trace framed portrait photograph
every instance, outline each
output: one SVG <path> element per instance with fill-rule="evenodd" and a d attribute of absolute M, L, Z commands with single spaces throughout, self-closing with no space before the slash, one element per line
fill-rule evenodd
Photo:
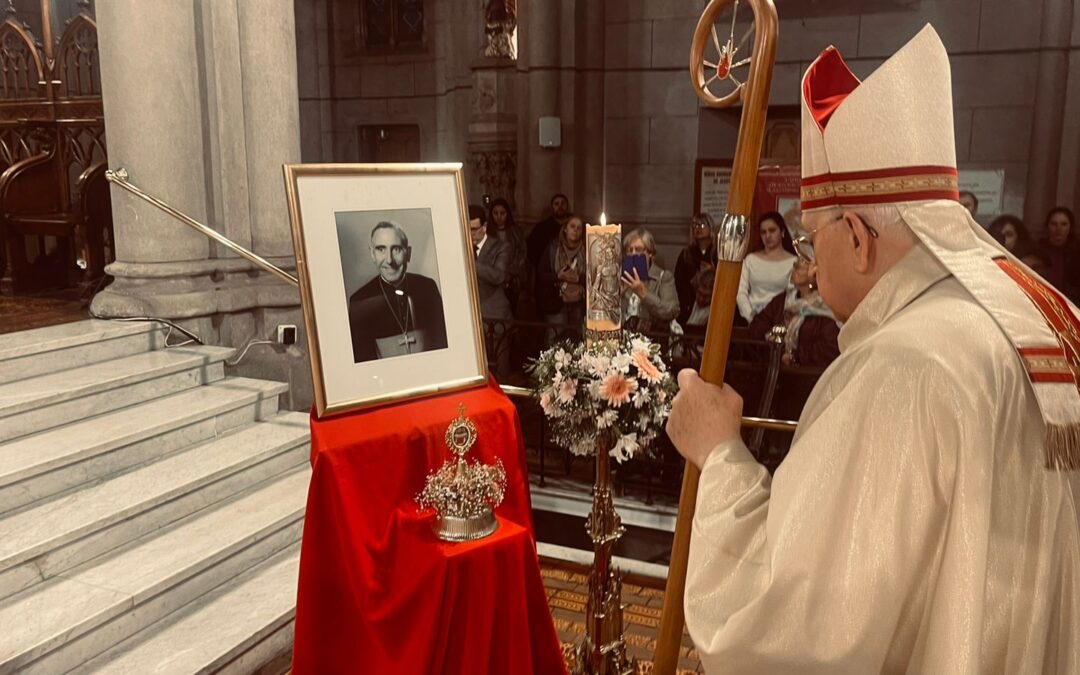
<path fill-rule="evenodd" d="M 378 164 L 286 165 L 284 169 L 303 309 L 313 375 L 316 411 L 319 417 L 446 391 L 480 385 L 486 381 L 486 364 L 461 164 Z"/>

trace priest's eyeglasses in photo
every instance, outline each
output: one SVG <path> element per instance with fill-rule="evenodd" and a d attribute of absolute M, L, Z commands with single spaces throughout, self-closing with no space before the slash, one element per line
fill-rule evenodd
<path fill-rule="evenodd" d="M 816 234 L 822 230 L 828 227 L 844 220 L 844 215 L 842 214 L 832 221 L 812 231 L 810 231 L 794 239 L 793 243 L 799 259 L 804 263 L 808 265 L 816 264 L 814 256 L 813 239 Z M 870 234 L 872 238 L 878 238 L 878 232 L 860 216 L 860 218 Z"/>

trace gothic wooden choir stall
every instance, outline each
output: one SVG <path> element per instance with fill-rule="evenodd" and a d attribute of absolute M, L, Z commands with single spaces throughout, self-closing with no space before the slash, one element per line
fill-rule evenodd
<path fill-rule="evenodd" d="M 71 17 L 55 17 L 50 0 L 41 0 L 37 16 L 20 15 L 9 0 L 0 22 L 0 243 L 0 292 L 7 294 L 37 291 L 48 288 L 82 287 L 86 294 L 92 293 L 104 275 L 104 268 L 113 258 L 111 203 L 104 173 L 107 167 L 96 28 L 88 0 L 80 0 Z"/>

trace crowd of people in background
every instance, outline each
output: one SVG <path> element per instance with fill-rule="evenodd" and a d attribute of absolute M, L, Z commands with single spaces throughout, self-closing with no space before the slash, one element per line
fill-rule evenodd
<path fill-rule="evenodd" d="M 568 196 L 558 193 L 550 199 L 550 215 L 534 225 L 527 237 L 516 223 L 510 203 L 504 198 L 493 199 L 488 207 L 469 206 L 470 227 L 475 250 L 479 292 L 492 365 L 499 376 L 510 370 L 509 324 L 534 322 L 537 329 L 515 339 L 526 347 L 515 351 L 533 353 L 560 339 L 581 337 L 585 314 L 587 269 L 584 220 L 572 211 Z M 840 325 L 811 282 L 808 263 L 797 250 L 792 236 L 802 231 L 797 207 L 786 214 L 767 212 L 756 220 L 760 244 L 744 260 L 736 302 L 735 324 L 754 340 L 766 340 L 776 326 L 783 326 L 783 364 L 823 368 L 837 357 Z M 673 270 L 664 267 L 657 253 L 656 237 L 646 228 L 636 228 L 623 236 L 623 256 L 640 256 L 643 265 L 624 268 L 621 280 L 624 327 L 652 334 L 665 333 L 703 337 L 708 323 L 717 262 L 714 221 L 708 214 L 698 213 L 689 222 L 688 243 L 676 257 Z M 1073 302 L 1080 302 L 1080 250 L 1073 212 L 1063 206 L 1052 209 L 1042 224 L 1043 237 L 1036 243 L 1021 218 L 1008 214 L 997 216 L 987 228 L 990 235 Z M 960 199 L 974 217 L 979 207 L 975 194 L 962 191 Z"/>
<path fill-rule="evenodd" d="M 1080 304 L 1080 241 L 1077 237 L 1074 212 L 1062 205 L 1050 210 L 1042 224 L 1043 237 L 1036 243 L 1021 217 L 1011 214 L 1003 214 L 996 217 L 989 223 L 987 230 L 992 237 L 1008 250 L 1010 254 L 1041 276 L 1073 303 Z M 977 213 L 979 203 L 976 196 L 966 191 L 960 193 L 960 199 L 974 218 Z"/>

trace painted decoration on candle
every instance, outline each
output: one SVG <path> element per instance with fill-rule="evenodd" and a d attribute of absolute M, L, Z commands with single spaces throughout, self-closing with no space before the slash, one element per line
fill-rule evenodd
<path fill-rule="evenodd" d="M 617 224 L 610 225 L 589 225 L 586 229 L 586 239 L 588 267 L 587 286 L 587 310 L 586 323 L 588 332 L 608 332 L 621 330 L 621 296 L 620 281 L 622 245 L 621 240 L 621 226 Z"/>

